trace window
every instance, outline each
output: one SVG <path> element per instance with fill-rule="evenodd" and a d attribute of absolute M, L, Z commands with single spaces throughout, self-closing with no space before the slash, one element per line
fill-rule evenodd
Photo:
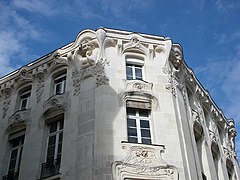
<path fill-rule="evenodd" d="M 42 164 L 42 167 L 41 178 L 43 178 L 55 175 L 59 173 L 61 158 L 62 149 L 63 131 L 63 119 L 62 119 L 60 120 L 59 120 L 49 124 L 48 129 L 48 144 L 47 149 L 46 162 Z"/>
<path fill-rule="evenodd" d="M 128 142 L 139 143 L 147 144 L 151 144 L 151 140 L 150 123 L 150 111 L 146 109 L 130 108 L 128 106 L 127 111 L 127 120 Z"/>
<path fill-rule="evenodd" d="M 10 161 L 9 159 L 8 174 L 2 178 L 4 179 L 2 180 L 9 180 L 9 179 L 13 180 L 17 180 L 18 178 L 19 171 L 20 167 L 22 154 L 24 141 L 24 135 L 17 137 L 11 140 L 10 139 L 11 148 Z"/>
<path fill-rule="evenodd" d="M 63 94 L 65 92 L 66 84 L 66 74 L 62 74 L 62 75 L 57 77 L 57 78 L 54 79 L 54 95 Z"/>
<path fill-rule="evenodd" d="M 138 65 L 128 64 L 126 64 L 126 76 L 127 80 L 138 79 L 136 80 L 141 80 L 143 79 L 142 70 L 142 66 Z"/>
<path fill-rule="evenodd" d="M 126 76 L 127 80 L 131 80 L 135 79 L 139 80 L 143 80 L 143 70 L 144 60 L 137 58 L 135 58 L 127 57 L 126 62 Z"/>
<path fill-rule="evenodd" d="M 227 169 L 227 171 L 229 179 L 230 180 L 237 179 L 233 176 L 235 176 L 234 173 L 234 166 L 231 160 L 227 159 L 226 163 Z"/>
<path fill-rule="evenodd" d="M 24 91 L 26 92 L 21 93 L 20 98 L 20 108 L 18 109 L 23 110 L 24 110 L 28 109 L 29 105 L 29 104 L 31 93 L 30 89 L 29 91 Z"/>

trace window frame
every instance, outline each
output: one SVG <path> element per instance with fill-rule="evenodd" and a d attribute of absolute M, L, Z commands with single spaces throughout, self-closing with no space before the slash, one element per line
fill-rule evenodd
<path fill-rule="evenodd" d="M 29 108 L 30 102 L 31 93 L 31 89 L 24 91 L 21 93 L 20 94 L 20 99 L 19 110 L 27 110 Z M 24 108 L 23 103 L 26 99 L 26 104 Z M 25 96 L 27 97 L 22 97 Z"/>
<path fill-rule="evenodd" d="M 136 56 L 126 56 L 125 68 L 126 72 L 126 79 L 129 80 L 143 80 L 145 79 L 144 66 L 144 58 Z M 138 78 L 136 75 L 137 70 L 141 70 L 141 77 Z M 129 77 L 127 69 L 130 68 L 131 70 L 132 78 L 129 78 Z"/>
<path fill-rule="evenodd" d="M 53 81 L 54 86 L 53 89 L 53 95 L 57 95 L 64 94 L 66 90 L 66 89 L 67 73 L 66 72 L 62 73 L 54 78 Z M 60 85 L 60 89 L 58 93 L 57 91 L 57 86 Z"/>
<path fill-rule="evenodd" d="M 153 138 L 152 131 L 151 114 L 151 110 L 149 109 L 143 109 L 139 108 L 127 107 L 126 111 L 127 113 L 127 132 L 128 142 L 132 142 L 132 141 L 129 140 L 130 137 L 138 139 L 137 140 L 137 142 L 133 142 L 134 143 L 151 144 L 152 144 L 152 136 Z M 129 135 L 129 130 L 130 128 L 133 129 L 135 128 L 136 130 L 136 136 L 133 136 Z M 149 126 L 148 128 L 141 127 L 141 121 L 147 121 Z M 142 130 L 148 130 L 150 135 L 149 137 L 143 136 L 142 134 Z M 135 122 L 136 126 L 129 126 L 129 121 L 130 119 L 135 120 Z M 143 110 L 147 111 L 147 116 L 142 116 L 140 115 L 140 111 L 141 111 Z M 134 114 L 136 115 L 132 115 L 128 113 L 129 109 L 134 109 L 136 113 Z M 143 139 L 147 140 L 151 140 L 150 141 L 149 143 L 145 142 L 143 142 Z"/>
<path fill-rule="evenodd" d="M 25 134 L 18 136 L 11 139 L 9 139 L 10 147 L 11 145 L 10 149 L 9 158 L 8 162 L 7 175 L 15 176 L 16 173 L 19 173 L 20 168 L 21 164 L 23 150 L 25 137 Z M 17 150 L 16 161 L 14 167 L 14 172 L 12 173 L 10 173 L 10 164 L 12 160 L 12 152 L 15 150 Z M 17 146 L 13 147 L 13 141 L 17 139 L 19 139 L 18 144 Z"/>
<path fill-rule="evenodd" d="M 59 138 L 60 134 L 62 134 L 62 138 L 61 145 L 63 142 L 63 137 L 64 123 L 64 119 L 62 118 L 60 119 L 59 119 L 55 121 L 51 122 L 47 124 L 47 142 L 46 147 L 45 162 L 48 162 L 49 160 L 48 155 L 49 141 L 50 137 L 57 135 L 56 136 L 55 142 L 54 147 L 55 145 L 54 152 L 54 157 L 53 155 L 54 159 L 52 160 L 56 160 L 58 155 Z M 57 123 L 57 130 L 51 133 L 50 132 L 50 126 L 54 124 L 55 123 Z M 60 129 L 61 122 L 62 120 L 62 129 Z M 62 144 L 61 146 L 61 153 L 62 155 Z M 61 155 L 60 157 L 61 160 Z"/>

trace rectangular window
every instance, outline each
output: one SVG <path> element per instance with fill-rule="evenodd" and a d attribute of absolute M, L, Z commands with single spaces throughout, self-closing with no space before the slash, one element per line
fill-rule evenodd
<path fill-rule="evenodd" d="M 128 142 L 139 143 L 147 144 L 151 144 L 151 137 L 150 126 L 151 128 L 150 121 L 150 111 L 146 109 L 130 108 L 128 106 L 127 111 L 127 119 L 128 137 Z"/>
<path fill-rule="evenodd" d="M 66 84 L 66 75 L 64 74 L 54 79 L 54 95 L 63 94 L 65 92 Z"/>
<path fill-rule="evenodd" d="M 142 70 L 143 66 L 139 65 L 130 64 L 126 64 L 126 76 L 127 80 L 137 79 L 138 80 L 143 80 L 143 75 Z"/>
<path fill-rule="evenodd" d="M 60 166 L 61 160 L 62 149 L 63 131 L 63 119 L 61 119 L 61 120 L 53 122 L 54 123 L 49 124 L 48 129 L 49 130 L 48 135 L 48 142 L 47 149 L 46 162 L 42 164 L 41 178 L 43 178 L 55 175 L 59 173 Z"/>
<path fill-rule="evenodd" d="M 14 138 L 15 139 L 10 140 L 11 148 L 10 160 L 9 161 L 8 172 L 7 176 L 4 176 L 3 179 L 5 180 L 12 179 L 17 180 L 18 178 L 19 172 L 21 161 L 23 148 L 24 140 L 24 135 L 22 135 L 22 136 Z"/>
<path fill-rule="evenodd" d="M 23 92 L 20 96 L 20 108 L 18 109 L 23 110 L 24 110 L 28 109 L 29 105 L 30 98 L 31 94 L 31 91 L 25 91 L 27 92 Z"/>

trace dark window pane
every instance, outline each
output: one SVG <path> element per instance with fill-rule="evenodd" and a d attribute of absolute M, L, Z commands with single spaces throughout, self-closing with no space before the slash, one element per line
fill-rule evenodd
<path fill-rule="evenodd" d="M 137 129 L 135 128 L 128 128 L 128 136 L 137 136 Z"/>
<path fill-rule="evenodd" d="M 56 132 L 57 130 L 57 122 L 53 122 L 55 123 L 51 123 L 50 126 L 50 133 Z"/>
<path fill-rule="evenodd" d="M 50 157 L 54 157 L 55 146 L 49 146 L 48 148 L 47 157 L 49 158 Z"/>
<path fill-rule="evenodd" d="M 139 116 L 144 117 L 148 117 L 148 110 L 144 109 L 139 109 Z"/>
<path fill-rule="evenodd" d="M 17 157 L 18 149 L 16 149 L 12 151 L 11 155 L 11 159 L 16 159 Z"/>
<path fill-rule="evenodd" d="M 21 95 L 21 99 L 25 99 L 29 97 L 30 97 L 31 93 L 29 93 L 31 92 L 27 93 L 23 95 Z"/>
<path fill-rule="evenodd" d="M 136 68 L 135 66 L 135 71 L 136 79 L 137 79 L 141 80 L 142 78 L 142 69 L 140 68 Z"/>
<path fill-rule="evenodd" d="M 132 68 L 132 67 L 127 66 L 126 68 L 126 72 L 127 78 L 128 80 L 133 79 Z"/>
<path fill-rule="evenodd" d="M 27 108 L 27 103 L 28 99 L 23 99 L 21 102 L 21 108 L 19 109 L 24 110 Z"/>
<path fill-rule="evenodd" d="M 16 163 L 16 159 L 12 160 L 11 160 L 9 164 L 9 170 L 14 170 L 15 168 Z"/>
<path fill-rule="evenodd" d="M 56 84 L 56 89 L 55 94 L 61 94 L 61 86 L 63 85 L 59 84 Z"/>
<path fill-rule="evenodd" d="M 63 132 L 59 133 L 59 142 L 62 142 L 63 137 L 63 133 L 61 133 Z"/>
<path fill-rule="evenodd" d="M 130 127 L 136 127 L 136 121 L 137 120 L 128 118 L 127 121 L 127 126 Z"/>
<path fill-rule="evenodd" d="M 140 127 L 143 128 L 149 128 L 150 126 L 149 125 L 149 121 L 145 120 L 140 120 Z"/>
<path fill-rule="evenodd" d="M 132 137 L 128 137 L 128 142 L 137 143 L 138 142 L 137 138 Z"/>
<path fill-rule="evenodd" d="M 150 130 L 145 129 L 141 129 L 141 136 L 144 137 L 151 137 L 150 132 Z"/>
<path fill-rule="evenodd" d="M 148 139 L 142 138 L 142 143 L 145 144 L 151 144 L 151 139 Z"/>
<path fill-rule="evenodd" d="M 58 146 L 58 154 L 61 154 L 62 150 L 62 143 L 59 143 Z"/>
<path fill-rule="evenodd" d="M 127 108 L 127 115 L 137 116 L 136 115 L 136 109 L 132 108 Z"/>
<path fill-rule="evenodd" d="M 64 128 L 63 127 L 64 121 L 62 120 L 60 120 L 60 130 Z"/>
<path fill-rule="evenodd" d="M 49 137 L 48 147 L 49 146 L 54 145 L 56 141 L 56 135 Z"/>

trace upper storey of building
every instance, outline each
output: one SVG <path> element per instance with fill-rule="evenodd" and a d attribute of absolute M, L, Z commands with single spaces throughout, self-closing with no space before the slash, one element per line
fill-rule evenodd
<path fill-rule="evenodd" d="M 234 121 L 226 118 L 223 113 L 214 102 L 208 93 L 197 79 L 193 71 L 189 68 L 184 60 L 183 55 L 182 47 L 178 44 L 173 43 L 171 39 L 158 36 L 144 34 L 105 28 L 100 28 L 94 31 L 87 29 L 80 32 L 74 42 L 71 43 L 48 54 L 5 76 L 0 79 L 0 90 L 3 109 L 2 114 L 3 119 L 7 115 L 10 102 L 11 95 L 19 91 L 21 95 L 21 105 L 23 109 L 28 105 L 27 97 L 29 96 L 29 84 L 35 84 L 36 101 L 39 102 L 43 92 L 44 82 L 47 76 L 54 76 L 55 89 L 53 94 L 58 94 L 65 90 L 66 82 L 66 78 L 64 74 L 66 70 L 71 69 L 71 74 L 73 82 L 73 95 L 78 95 L 80 90 L 80 85 L 83 80 L 91 76 L 96 76 L 96 87 L 102 85 L 111 84 L 111 75 L 105 72 L 104 66 L 114 59 L 118 56 L 123 57 L 126 61 L 126 79 L 131 79 L 142 80 L 148 82 L 152 81 L 152 75 L 147 77 L 142 69 L 143 64 L 147 67 L 155 61 L 160 61 L 158 66 L 152 73 L 156 71 L 160 72 L 166 76 L 165 89 L 171 92 L 174 98 L 176 98 L 178 89 L 182 92 L 183 101 L 191 105 L 192 116 L 200 126 L 199 120 L 200 116 L 207 115 L 215 122 L 216 126 L 208 127 L 214 133 L 215 129 L 225 129 L 230 138 L 232 148 L 234 149 L 234 139 L 236 132 L 234 125 Z M 151 89 L 151 83 L 143 84 L 138 84 L 138 89 Z M 198 106 L 203 106 L 202 112 L 197 111 Z M 86 73 L 94 66 L 93 73 Z M 110 68 L 118 68 L 113 66 Z M 131 88 L 128 90 L 131 92 Z"/>

